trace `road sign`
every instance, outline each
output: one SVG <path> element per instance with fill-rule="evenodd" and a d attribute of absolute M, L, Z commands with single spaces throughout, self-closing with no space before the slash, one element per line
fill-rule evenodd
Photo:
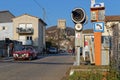
<path fill-rule="evenodd" d="M 96 4 L 91 4 L 91 8 L 99 8 L 104 7 L 104 3 L 94 3 Z"/>
<path fill-rule="evenodd" d="M 76 24 L 75 27 L 76 32 L 77 31 L 81 31 L 83 26 L 81 25 L 83 24 Z"/>
<path fill-rule="evenodd" d="M 94 32 L 104 32 L 104 22 L 97 22 L 93 23 L 94 25 Z"/>

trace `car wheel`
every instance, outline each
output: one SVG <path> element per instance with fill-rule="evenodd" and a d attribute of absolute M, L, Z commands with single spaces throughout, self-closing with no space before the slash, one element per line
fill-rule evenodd
<path fill-rule="evenodd" d="M 31 56 L 30 55 L 29 60 L 32 60 L 34 58 Z"/>
<path fill-rule="evenodd" d="M 18 60 L 14 58 L 14 61 Z"/>
<path fill-rule="evenodd" d="M 34 59 L 38 59 L 37 55 L 36 57 L 35 55 Z"/>

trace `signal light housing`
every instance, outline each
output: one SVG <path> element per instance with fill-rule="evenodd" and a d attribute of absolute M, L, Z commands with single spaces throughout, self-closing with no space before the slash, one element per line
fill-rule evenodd
<path fill-rule="evenodd" d="M 83 24 L 86 22 L 86 16 L 85 11 L 81 8 L 75 8 L 72 12 L 71 16 L 72 20 L 75 24 L 80 24 L 78 23 Z"/>

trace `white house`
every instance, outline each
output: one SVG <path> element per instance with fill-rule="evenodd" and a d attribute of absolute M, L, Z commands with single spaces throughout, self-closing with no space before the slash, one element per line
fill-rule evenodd
<path fill-rule="evenodd" d="M 0 40 L 5 40 L 5 38 L 13 39 L 13 25 L 12 18 L 16 17 L 10 12 L 8 11 L 0 11 Z"/>

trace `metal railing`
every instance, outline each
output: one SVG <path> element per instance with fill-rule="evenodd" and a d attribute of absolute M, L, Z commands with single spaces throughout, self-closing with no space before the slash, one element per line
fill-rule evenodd
<path fill-rule="evenodd" d="M 17 28 L 16 31 L 18 33 L 33 33 L 34 31 L 34 29 L 32 28 Z"/>

